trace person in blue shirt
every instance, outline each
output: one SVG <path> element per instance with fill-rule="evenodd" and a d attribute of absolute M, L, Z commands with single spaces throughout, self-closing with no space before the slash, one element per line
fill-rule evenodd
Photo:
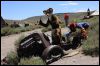
<path fill-rule="evenodd" d="M 70 42 L 69 37 L 71 34 L 72 33 L 76 31 L 76 29 L 80 29 L 81 31 L 81 35 L 85 38 L 83 39 L 87 39 L 88 35 L 87 37 L 88 34 L 87 31 L 89 27 L 89 23 L 87 22 L 83 22 L 77 23 L 73 22 L 73 23 L 68 24 L 68 28 L 70 29 L 70 32 L 67 34 L 68 42 Z"/>
<path fill-rule="evenodd" d="M 89 23 L 85 22 L 79 22 L 81 23 L 76 23 L 76 28 L 85 29 L 85 30 L 89 28 Z"/>

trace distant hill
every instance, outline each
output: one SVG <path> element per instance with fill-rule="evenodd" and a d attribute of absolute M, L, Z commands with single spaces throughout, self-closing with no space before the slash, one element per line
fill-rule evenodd
<path fill-rule="evenodd" d="M 47 21 L 47 17 L 43 15 L 44 16 L 35 16 L 31 17 L 21 20 L 12 20 L 4 19 L 5 21 L 6 22 L 10 24 L 14 22 L 21 23 L 28 23 L 37 24 L 40 19 L 40 17 L 42 17 L 42 21 L 45 22 Z M 67 13 L 69 16 L 69 22 L 77 18 L 83 18 L 86 14 L 87 16 L 87 12 L 78 12 L 76 13 Z M 56 14 L 59 18 L 59 20 L 60 18 L 62 22 L 64 22 L 64 18 L 63 17 L 64 13 L 56 13 L 55 16 Z M 91 13 L 93 12 L 92 10 Z"/>

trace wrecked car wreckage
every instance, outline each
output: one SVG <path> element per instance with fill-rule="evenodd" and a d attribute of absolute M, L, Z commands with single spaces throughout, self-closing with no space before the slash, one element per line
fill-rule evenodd
<path fill-rule="evenodd" d="M 27 57 L 31 57 L 32 55 L 36 56 L 40 56 L 46 63 L 50 63 L 56 60 L 57 60 L 65 55 L 64 51 L 62 50 L 66 50 L 67 48 L 67 50 L 74 47 L 74 49 L 76 45 L 77 47 L 80 41 L 81 44 L 81 40 L 79 34 L 75 37 L 73 37 L 72 42 L 73 43 L 74 43 L 74 45 L 72 44 L 67 44 L 65 40 L 66 40 L 66 34 L 64 35 L 63 36 L 62 42 L 63 40 L 62 45 L 62 46 L 57 45 L 53 44 L 52 43 L 50 40 L 50 36 L 47 35 L 43 33 L 40 33 L 36 32 L 38 33 L 33 33 L 28 36 L 27 36 L 22 40 L 21 41 L 18 50 L 17 48 L 18 56 L 21 57 L 25 57 L 23 56 Z"/>

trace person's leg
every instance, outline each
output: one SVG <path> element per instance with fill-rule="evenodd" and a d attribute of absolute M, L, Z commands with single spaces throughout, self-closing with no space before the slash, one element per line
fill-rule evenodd
<path fill-rule="evenodd" d="M 59 34 L 60 38 L 59 36 L 60 40 L 60 46 L 62 43 L 62 37 L 61 32 L 61 28 L 59 28 Z"/>
<path fill-rule="evenodd" d="M 61 47 L 61 29 L 59 28 L 55 29 L 53 29 L 52 32 L 52 44 L 56 45 L 60 45 Z"/>
<path fill-rule="evenodd" d="M 58 45 L 62 46 L 61 45 L 61 30 L 62 29 L 58 28 L 56 30 L 56 36 Z"/>
<path fill-rule="evenodd" d="M 66 19 L 65 22 L 66 28 L 68 25 L 69 20 L 68 22 L 69 19 Z"/>
<path fill-rule="evenodd" d="M 58 30 L 54 29 L 52 31 L 52 44 L 54 45 L 58 45 L 58 42 L 57 31 Z"/>
<path fill-rule="evenodd" d="M 52 30 L 51 37 L 52 35 L 51 39 L 52 37 L 52 44 L 56 44 L 53 42 L 55 42 L 54 38 L 55 40 L 54 35 L 54 30 Z"/>

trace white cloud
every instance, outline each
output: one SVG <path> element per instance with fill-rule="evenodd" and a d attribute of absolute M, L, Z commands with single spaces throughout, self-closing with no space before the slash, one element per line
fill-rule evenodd
<path fill-rule="evenodd" d="M 73 1 L 67 1 L 66 3 L 60 4 L 58 5 L 64 6 L 73 5 L 77 5 L 79 4 Z"/>
<path fill-rule="evenodd" d="M 78 12 L 86 12 L 86 10 L 77 10 L 79 11 L 75 11 Z"/>
<path fill-rule="evenodd" d="M 71 2 L 67 4 L 71 5 L 78 5 L 78 3 L 73 2 Z"/>
<path fill-rule="evenodd" d="M 58 4 L 64 6 L 69 4 Z"/>

